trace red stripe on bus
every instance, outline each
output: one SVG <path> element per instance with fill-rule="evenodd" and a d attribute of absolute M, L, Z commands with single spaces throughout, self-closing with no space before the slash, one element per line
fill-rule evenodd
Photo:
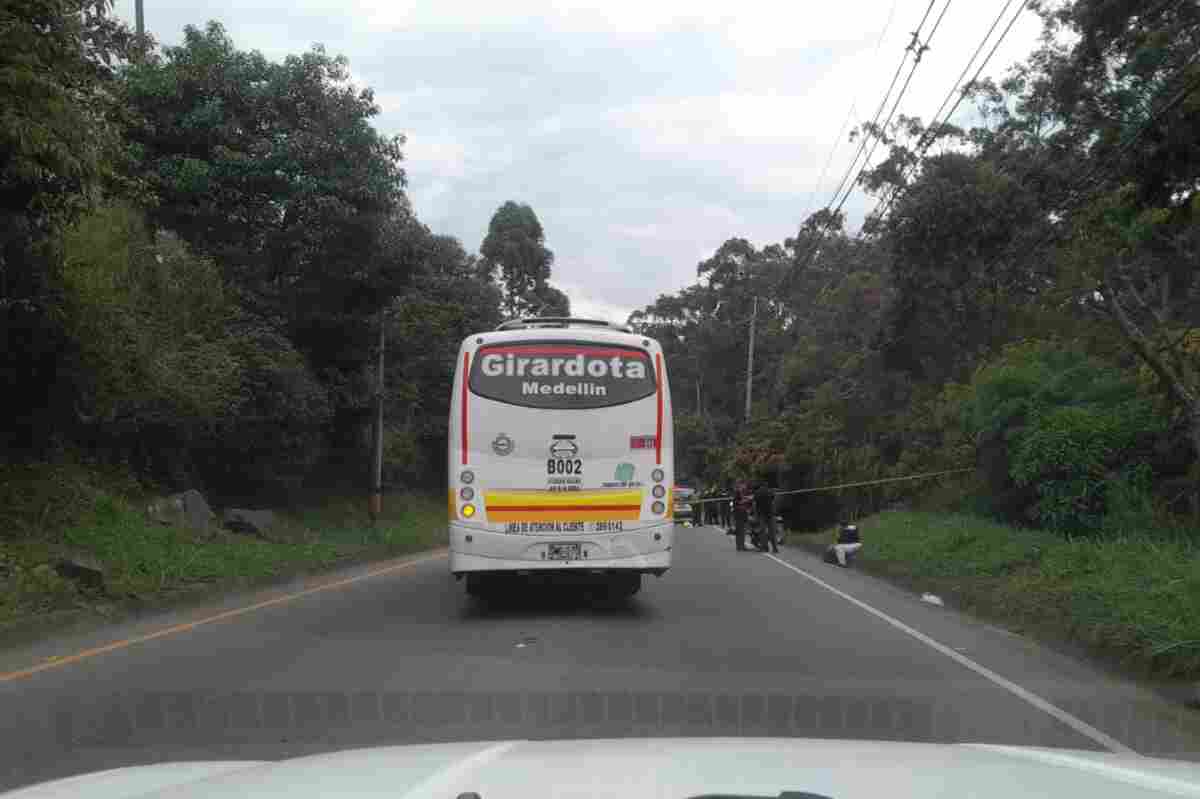
<path fill-rule="evenodd" d="M 663 382 L 661 354 L 656 354 L 655 358 L 656 362 L 657 388 L 657 422 L 656 445 L 656 464 L 661 466 L 662 460 L 663 416 Z"/>
<path fill-rule="evenodd" d="M 468 380 L 470 360 L 470 352 L 463 352 L 463 368 L 461 378 L 462 383 L 461 388 L 461 460 L 463 465 L 468 465 Z"/>
<path fill-rule="evenodd" d="M 488 505 L 486 510 L 490 513 L 527 512 L 591 511 L 640 511 L 641 505 L 570 505 L 546 506 L 542 505 L 530 506 L 514 506 L 506 505 L 496 506 Z"/>
<path fill-rule="evenodd" d="M 616 356 L 630 358 L 644 358 L 645 354 L 636 350 L 565 347 L 546 347 L 517 345 L 488 347 L 480 351 L 490 353 L 533 354 L 557 354 L 595 356 Z"/>

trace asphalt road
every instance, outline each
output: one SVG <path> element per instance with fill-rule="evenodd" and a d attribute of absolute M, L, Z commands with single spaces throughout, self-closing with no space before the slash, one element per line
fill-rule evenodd
<path fill-rule="evenodd" d="M 966 741 L 1123 751 L 1200 760 L 1200 715 L 1083 663 L 858 573 L 829 566 L 788 547 L 779 557 L 733 551 L 732 540 L 713 528 L 679 529 L 675 567 L 627 604 L 606 607 L 557 591 L 537 591 L 500 605 L 477 605 L 449 576 L 442 555 L 354 569 L 121 625 L 0 652 L 0 789 L 101 768 L 174 759 L 271 759 L 347 747 L 468 739 L 698 735 L 792 736 L 949 742 Z"/>

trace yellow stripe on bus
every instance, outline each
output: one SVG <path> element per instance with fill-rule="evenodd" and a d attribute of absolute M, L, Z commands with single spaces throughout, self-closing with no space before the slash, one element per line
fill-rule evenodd
<path fill-rule="evenodd" d="M 518 521 L 581 521 L 636 520 L 641 516 L 642 493 L 638 490 L 614 489 L 586 491 L 550 491 L 538 490 L 490 491 L 486 493 L 486 508 L 489 521 L 499 522 Z"/>
<path fill-rule="evenodd" d="M 561 509 L 554 508 L 546 511 L 538 511 L 493 509 L 488 511 L 488 522 L 531 522 L 636 521 L 641 518 L 640 509 L 600 510 L 573 510 L 565 508 Z"/>

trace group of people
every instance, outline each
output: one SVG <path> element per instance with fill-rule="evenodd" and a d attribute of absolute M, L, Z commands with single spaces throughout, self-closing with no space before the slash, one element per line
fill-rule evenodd
<path fill-rule="evenodd" d="M 753 486 L 747 481 L 739 481 L 729 490 L 711 486 L 700 495 L 702 523 L 720 526 L 733 532 L 737 551 L 750 551 L 744 544 L 752 516 L 764 526 L 771 551 L 778 552 L 778 532 L 776 522 L 775 493 L 765 481 Z"/>
<path fill-rule="evenodd" d="M 701 523 L 722 527 L 733 534 L 737 551 L 750 551 L 744 543 L 753 516 L 765 529 L 766 537 L 771 552 L 779 553 L 779 537 L 776 519 L 776 494 L 766 482 L 759 482 L 753 486 L 747 481 L 740 481 L 731 487 L 710 486 L 702 492 L 698 500 L 697 520 Z M 849 561 L 863 546 L 857 525 L 843 521 L 839 525 L 837 541 L 826 550 L 825 561 L 846 568 Z"/>

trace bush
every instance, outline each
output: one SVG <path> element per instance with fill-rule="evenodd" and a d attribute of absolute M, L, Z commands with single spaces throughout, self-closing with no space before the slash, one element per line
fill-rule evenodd
<path fill-rule="evenodd" d="M 965 515 L 891 512 L 878 515 L 862 523 L 867 548 L 861 567 L 908 583 L 919 590 L 942 594 L 965 608 L 1017 627 L 1082 642 L 1123 661 L 1164 675 L 1196 677 L 1200 672 L 1200 554 L 1193 533 L 1175 536 L 1145 525 L 1118 533 L 1071 538 L 1033 529 L 1019 529 Z"/>
<path fill-rule="evenodd" d="M 201 543 L 189 530 L 163 526 L 147 520 L 144 514 L 122 497 L 103 494 L 97 497 L 89 517 L 65 532 L 65 542 L 95 555 L 108 566 L 107 588 L 115 596 L 150 594 L 190 583 L 247 580 L 272 576 L 295 566 L 328 564 L 337 560 L 337 547 L 330 542 L 278 543 L 231 536 Z"/>
<path fill-rule="evenodd" d="M 445 469 L 431 459 L 419 436 L 412 431 L 390 429 L 385 432 L 384 441 L 383 476 L 386 483 L 410 486 L 424 484 L 430 471 L 436 470 L 439 474 Z"/>
<path fill-rule="evenodd" d="M 219 420 L 197 451 L 206 484 L 217 497 L 231 501 L 282 502 L 292 500 L 303 485 L 305 479 L 325 454 L 327 429 L 333 415 L 329 394 L 289 339 L 266 321 L 241 311 L 231 323 L 232 350 L 242 365 L 237 416 Z"/>
<path fill-rule="evenodd" d="M 1122 491 L 1118 484 L 1132 474 L 1143 474 L 1154 438 L 1165 431 L 1164 421 L 1155 411 L 1152 398 L 1144 394 L 1135 376 L 1074 349 L 1050 342 L 1027 342 L 1012 346 L 976 374 L 970 398 L 964 403 L 965 427 L 975 436 L 982 463 L 1002 504 L 999 510 L 1012 521 L 1029 521 L 1062 531 L 1100 530 L 1109 509 L 1109 494 Z"/>
<path fill-rule="evenodd" d="M 101 464 L 73 452 L 63 452 L 53 460 L 0 464 L 0 541 L 54 540 L 67 528 L 77 524 L 89 516 L 97 496 L 106 493 L 116 493 L 139 498 L 148 491 L 126 468 Z"/>
<path fill-rule="evenodd" d="M 99 208 L 65 233 L 63 251 L 63 319 L 72 354 L 63 368 L 76 393 L 77 414 L 110 434 L 144 435 L 148 431 L 165 432 L 185 441 L 206 425 L 237 410 L 240 363 L 232 352 L 226 326 L 233 308 L 214 263 L 191 253 L 181 242 L 164 232 L 153 238 L 139 212 L 121 205 Z"/>

